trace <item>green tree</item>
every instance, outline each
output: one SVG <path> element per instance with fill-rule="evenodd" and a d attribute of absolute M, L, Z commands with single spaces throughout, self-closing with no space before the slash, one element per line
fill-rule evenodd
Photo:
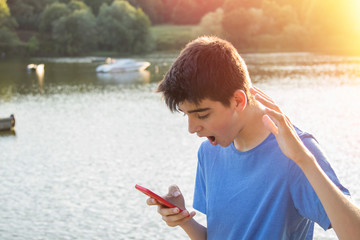
<path fill-rule="evenodd" d="M 40 44 L 38 40 L 34 34 L 29 40 L 27 43 L 27 48 L 30 55 L 34 54 L 38 52 L 40 48 Z"/>
<path fill-rule="evenodd" d="M 148 51 L 151 43 L 151 37 L 149 29 L 151 23 L 148 17 L 144 14 L 142 10 L 135 8 L 127 2 L 122 0 L 116 0 L 110 5 L 104 4 L 100 9 L 97 19 L 97 23 L 100 48 L 106 50 L 114 50 L 127 53 L 136 52 Z"/>
<path fill-rule="evenodd" d="M 0 0 L 0 28 L 3 27 L 9 28 L 12 29 L 18 26 L 16 22 L 11 16 L 9 8 L 7 4 L 7 0 Z"/>
<path fill-rule="evenodd" d="M 61 17 L 60 19 L 54 22 L 54 26 L 52 30 L 52 38 L 55 43 L 55 49 L 57 53 L 69 55 L 76 55 L 85 53 L 89 51 L 95 50 L 97 41 L 96 32 L 96 23 L 95 18 L 91 11 L 86 9 L 82 9 L 80 10 L 76 10 L 69 15 Z"/>
<path fill-rule="evenodd" d="M 67 4 L 67 8 L 72 12 L 74 12 L 76 10 L 90 10 L 90 9 L 84 2 L 76 0 L 72 0 Z"/>
<path fill-rule="evenodd" d="M 154 40 L 150 32 L 150 29 L 151 23 L 148 16 L 144 13 L 142 9 L 138 8 L 139 9 L 136 9 L 135 17 L 135 21 L 132 23 L 133 27 L 132 28 L 134 37 L 134 41 L 132 43 L 131 48 L 134 53 L 148 52 L 154 48 Z"/>
<path fill-rule="evenodd" d="M 141 8 L 148 16 L 153 24 L 158 24 L 163 23 L 166 21 L 166 17 L 164 11 L 165 11 L 165 7 L 163 1 L 155 0 L 137 0 L 136 2 L 136 6 Z"/>
<path fill-rule="evenodd" d="M 53 26 L 54 22 L 62 17 L 69 15 L 71 12 L 68 8 L 66 4 L 62 3 L 55 2 L 46 7 L 41 16 L 40 31 L 44 33 L 51 33 Z"/>
<path fill-rule="evenodd" d="M 84 3 L 92 9 L 92 11 L 95 15 L 96 16 L 98 15 L 99 9 L 102 4 L 111 4 L 113 0 L 83 0 Z"/>
<path fill-rule="evenodd" d="M 41 20 L 41 14 L 47 5 L 54 1 L 55 0 L 11 0 L 7 2 L 10 9 L 11 14 L 16 20 L 19 25 L 19 29 L 28 30 L 38 30 L 39 25 Z"/>
<path fill-rule="evenodd" d="M 0 27 L 0 53 L 5 52 L 7 53 L 10 52 L 14 51 L 21 43 L 17 35 L 12 31 L 4 27 Z"/>
<path fill-rule="evenodd" d="M 16 49 L 21 43 L 18 37 L 15 32 L 11 30 L 17 26 L 16 22 L 11 16 L 6 0 L 0 0 L 0 52 L 10 52 Z"/>

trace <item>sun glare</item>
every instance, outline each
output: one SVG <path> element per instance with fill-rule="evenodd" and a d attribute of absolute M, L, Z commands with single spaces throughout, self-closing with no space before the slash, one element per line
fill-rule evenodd
<path fill-rule="evenodd" d="M 357 31 L 360 31 L 360 1 L 358 0 L 353 0 L 352 3 L 353 1 L 353 6 L 352 11 L 353 11 L 352 15 L 354 16 L 354 24 Z"/>

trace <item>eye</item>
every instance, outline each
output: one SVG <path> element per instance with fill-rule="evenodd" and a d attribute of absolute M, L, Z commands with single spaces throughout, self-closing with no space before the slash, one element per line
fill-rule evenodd
<path fill-rule="evenodd" d="M 204 119 L 208 118 L 210 114 L 208 113 L 209 114 L 202 115 L 198 115 L 199 120 L 200 119 Z"/>

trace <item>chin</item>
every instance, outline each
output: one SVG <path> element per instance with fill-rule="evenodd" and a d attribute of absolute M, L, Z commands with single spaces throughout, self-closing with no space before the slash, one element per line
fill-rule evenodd
<path fill-rule="evenodd" d="M 232 143 L 232 142 L 228 143 L 218 143 L 218 145 L 225 148 L 226 147 L 230 146 Z"/>

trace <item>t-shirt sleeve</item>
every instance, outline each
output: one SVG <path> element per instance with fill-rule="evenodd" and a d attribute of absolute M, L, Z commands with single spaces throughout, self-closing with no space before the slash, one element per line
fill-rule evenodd
<path fill-rule="evenodd" d="M 330 222 L 324 209 L 320 201 L 311 185 L 302 171 L 295 163 L 291 165 L 289 173 L 292 180 L 290 184 L 291 193 L 295 206 L 300 214 L 305 217 L 317 223 L 326 231 L 330 226 Z M 316 140 L 310 135 L 306 135 L 301 137 L 304 144 L 312 153 L 315 157 L 317 161 L 320 166 L 328 176 L 343 193 L 347 195 L 350 195 L 349 191 L 344 187 L 340 183 L 334 171 L 326 159 L 326 157 Z"/>
<path fill-rule="evenodd" d="M 207 210 L 206 205 L 206 189 L 205 180 L 204 167 L 202 163 L 202 158 L 201 149 L 200 147 L 198 154 L 198 160 L 195 185 L 194 195 L 193 208 L 203 213 L 204 214 L 206 214 Z"/>

